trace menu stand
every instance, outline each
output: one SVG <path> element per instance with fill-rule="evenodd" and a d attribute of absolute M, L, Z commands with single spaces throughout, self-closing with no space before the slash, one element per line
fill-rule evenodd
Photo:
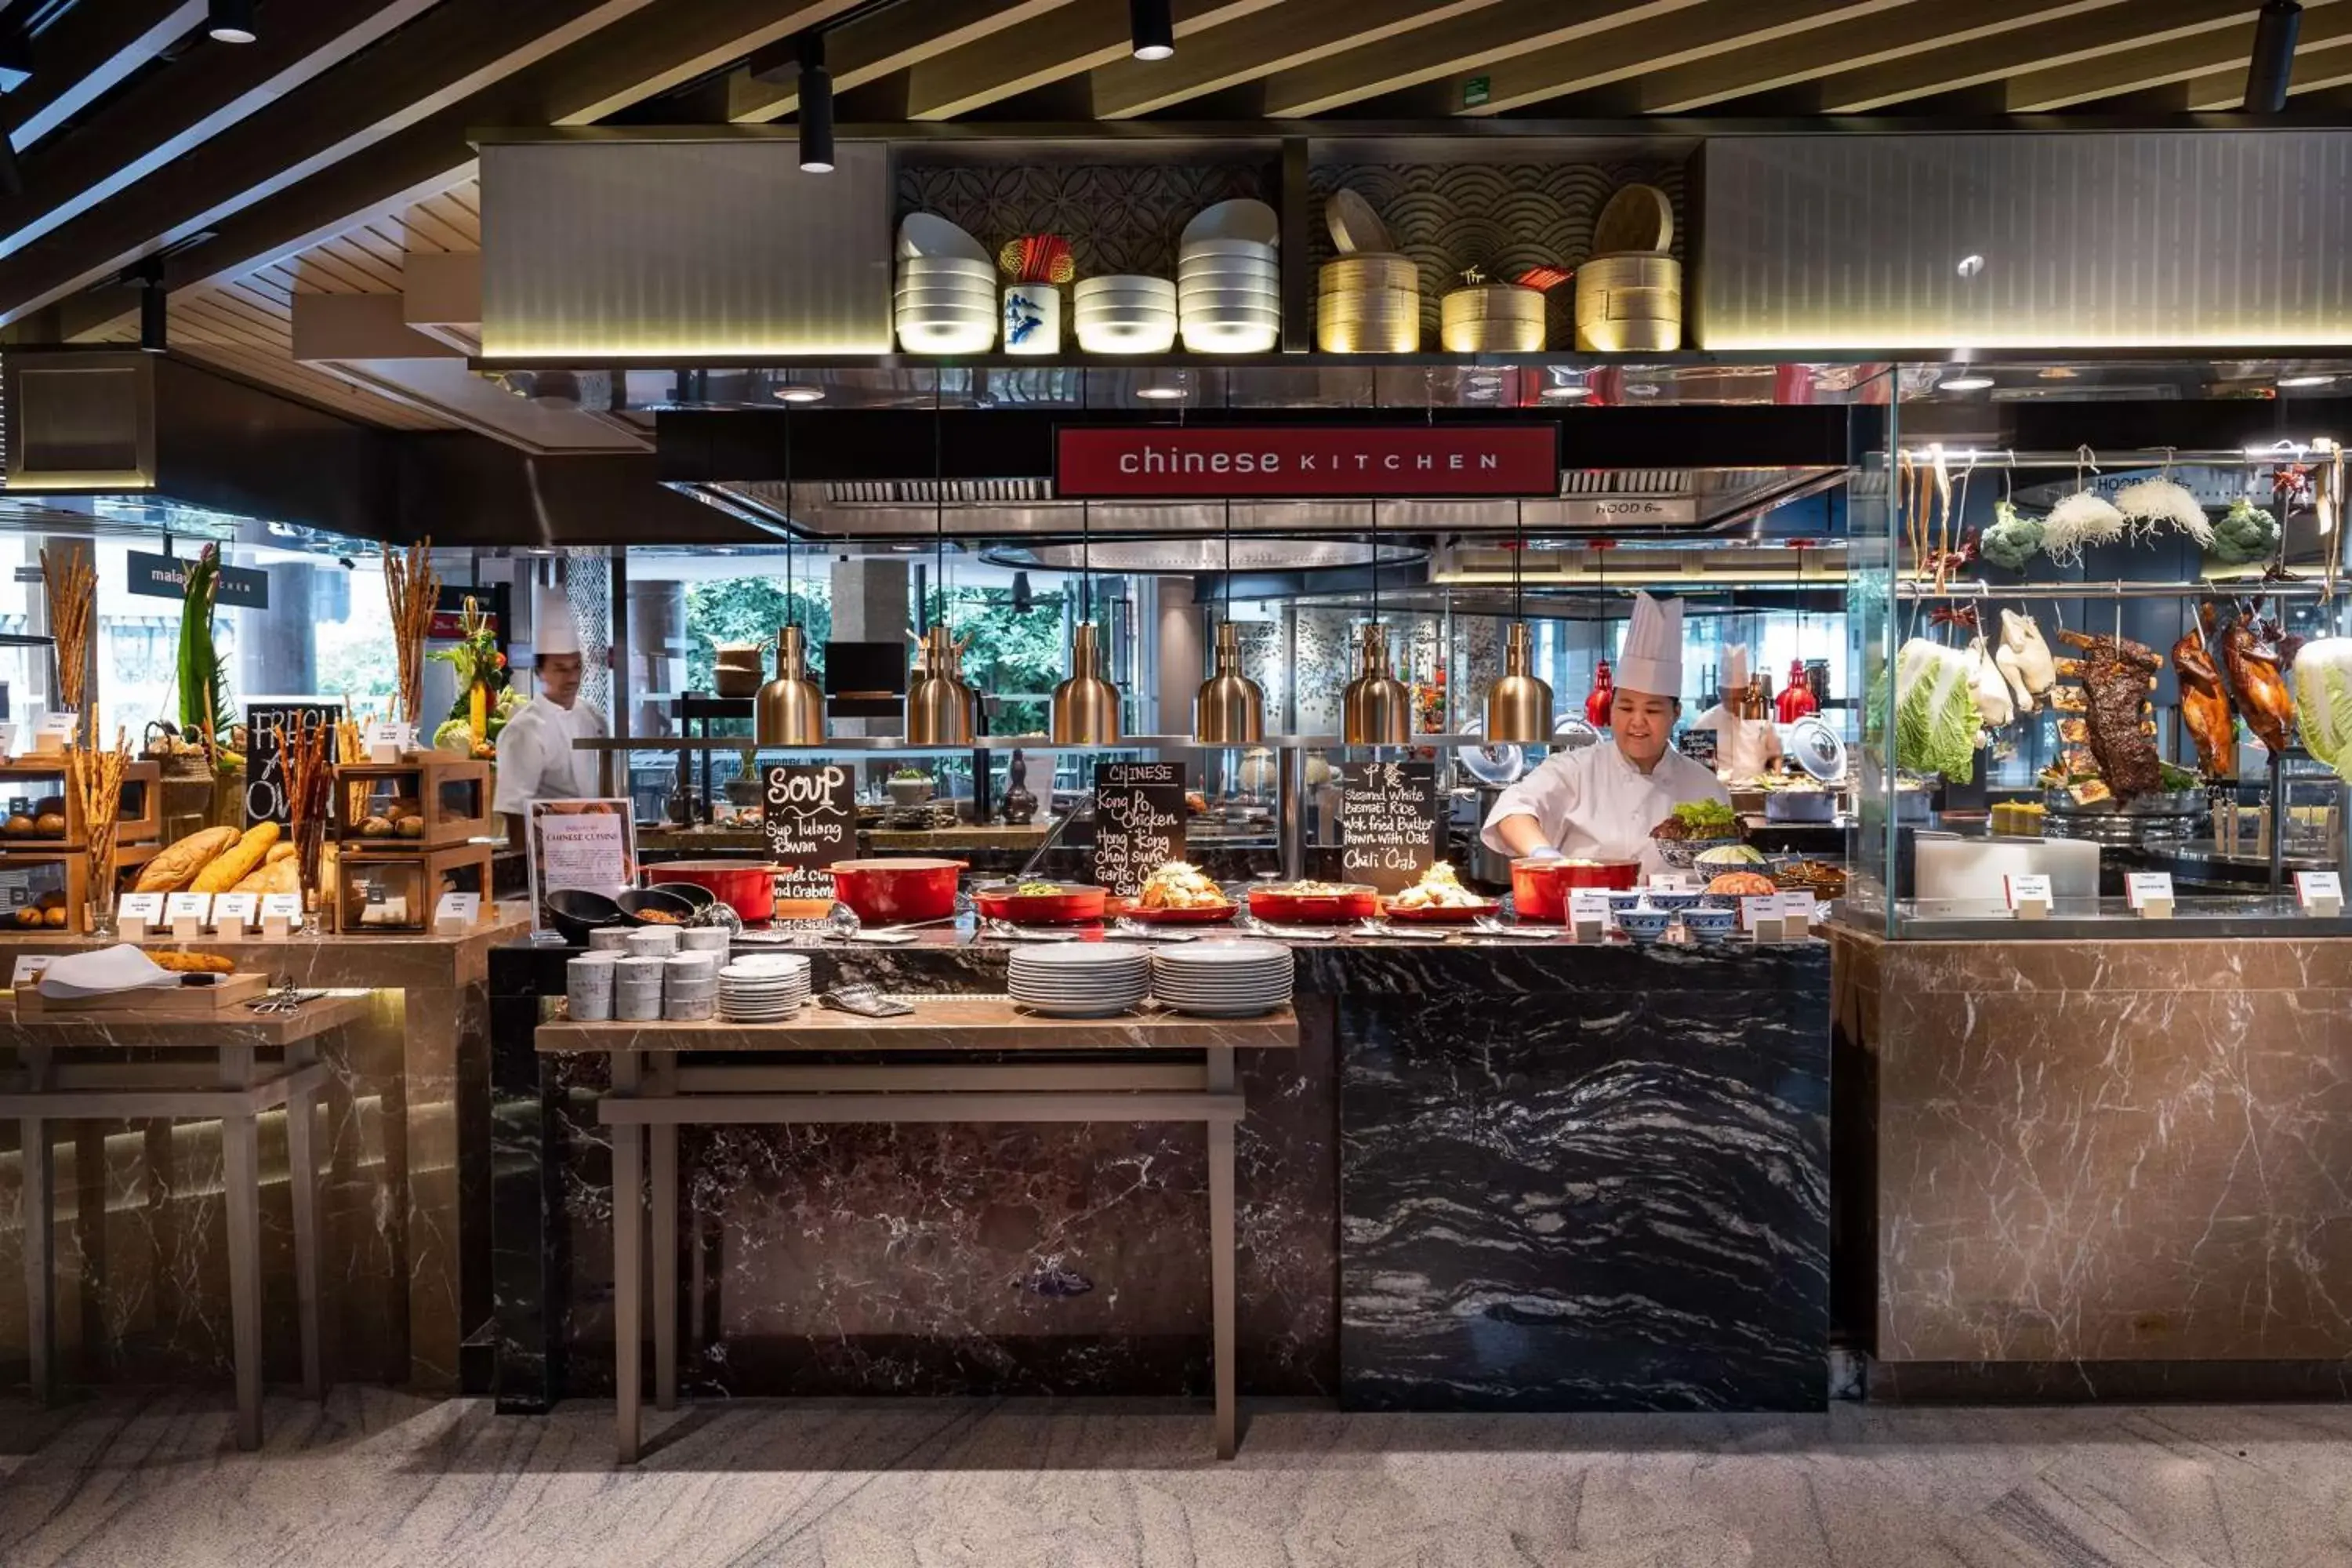
<path fill-rule="evenodd" d="M 24 1254 L 30 1383 L 36 1398 L 51 1399 L 55 1381 L 53 1212 L 56 1194 L 49 1123 L 67 1121 L 215 1120 L 221 1124 L 238 1447 L 249 1450 L 260 1446 L 262 1351 L 258 1117 L 280 1105 L 286 1109 L 303 1394 L 313 1400 L 324 1397 L 320 1331 L 320 1181 L 313 1113 L 329 1068 L 317 1058 L 317 1037 L 362 1015 L 361 999 L 341 994 L 314 999 L 292 1014 L 257 1015 L 232 1005 L 212 1021 L 143 1017 L 135 1005 L 32 1014 L 19 1007 L 5 1033 L 19 1066 L 0 1080 L 0 1119 L 16 1119 L 21 1129 Z M 158 1047 L 209 1052 L 211 1061 L 61 1061 L 95 1050 L 148 1054 Z M 275 1048 L 281 1056 L 275 1064 L 257 1061 L 257 1050 Z"/>

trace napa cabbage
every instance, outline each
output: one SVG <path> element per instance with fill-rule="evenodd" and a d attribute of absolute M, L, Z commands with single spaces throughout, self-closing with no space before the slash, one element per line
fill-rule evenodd
<path fill-rule="evenodd" d="M 2291 674 L 2299 727 L 2305 750 L 2345 779 L 2352 782 L 2352 637 L 2320 637 L 2304 643 L 2294 658 Z"/>
<path fill-rule="evenodd" d="M 1896 707 L 1894 721 L 1895 763 L 1899 769 L 1963 781 L 1971 776 L 1980 720 L 1970 681 L 1968 658 L 1960 651 L 1922 637 L 1913 637 L 1897 651 Z"/>

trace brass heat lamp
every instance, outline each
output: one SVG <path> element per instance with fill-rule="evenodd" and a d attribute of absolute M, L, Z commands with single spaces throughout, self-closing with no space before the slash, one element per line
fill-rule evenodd
<path fill-rule="evenodd" d="M 1342 700 L 1342 739 L 1347 745 L 1401 746 L 1409 744 L 1412 731 L 1412 705 L 1410 689 L 1392 675 L 1386 625 L 1374 620 L 1360 628 L 1358 673 L 1345 688 Z"/>
<path fill-rule="evenodd" d="M 1194 734 L 1202 746 L 1254 745 L 1264 739 L 1264 697 L 1260 687 L 1243 673 L 1239 626 L 1229 619 L 1217 626 L 1213 674 L 1197 690 L 1194 710 Z"/>
<path fill-rule="evenodd" d="M 1530 631 L 1524 620 L 1522 564 L 1526 545 L 1523 507 L 1513 557 L 1513 621 L 1507 635 L 1504 674 L 1488 689 L 1484 737 L 1491 743 L 1547 744 L 1552 740 L 1553 692 L 1547 683 L 1533 674 Z"/>
<path fill-rule="evenodd" d="M 935 624 L 924 635 L 906 700 L 906 743 L 910 746 L 963 746 L 972 744 L 978 730 L 979 694 L 961 678 L 960 666 L 966 644 L 957 642 L 943 625 Z"/>
<path fill-rule="evenodd" d="M 800 626 L 787 625 L 779 629 L 776 675 L 757 693 L 755 737 L 761 746 L 805 747 L 823 745 L 827 735 L 823 691 L 808 672 L 805 637 Z"/>
<path fill-rule="evenodd" d="M 1071 654 L 1071 675 L 1055 688 L 1051 701 L 1051 740 L 1057 746 L 1117 745 L 1121 738 L 1120 699 L 1117 687 L 1100 676 L 1097 626 L 1089 620 L 1076 626 Z"/>

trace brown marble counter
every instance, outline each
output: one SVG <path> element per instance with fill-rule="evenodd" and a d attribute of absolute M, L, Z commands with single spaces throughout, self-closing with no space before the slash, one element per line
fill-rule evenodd
<path fill-rule="evenodd" d="M 791 1020 L 770 1024 L 663 1021 L 573 1023 L 561 1016 L 537 1029 L 539 1051 L 728 1052 L 793 1050 L 861 1051 L 1003 1051 L 1089 1049 L 1120 1050 L 1297 1047 L 1297 1021 L 1288 1006 L 1257 1018 L 1233 1020 L 1194 1018 L 1154 1008 L 1101 1020 L 1042 1017 L 998 995 L 925 998 L 910 1016 L 872 1018 L 810 1005 Z"/>
<path fill-rule="evenodd" d="M 1932 1387 L 1930 1368 L 2009 1367 L 2016 1392 L 2176 1391 L 2286 1387 L 2282 1369 L 2193 1372 L 2182 1363 L 2304 1363 L 2324 1374 L 2352 1348 L 2352 938 L 1897 942 L 1842 930 L 1835 933 L 1838 1298 L 1843 1328 L 1916 1388 Z"/>
<path fill-rule="evenodd" d="M 10 1002 L 0 1001 L 0 1045 L 14 1049 L 21 1034 L 40 1046 L 59 1049 L 136 1049 L 199 1047 L 209 1049 L 224 1045 L 278 1048 L 362 1017 L 366 1008 L 361 994 L 339 994 L 313 999 L 295 1014 L 256 1014 L 238 1005 L 223 1008 L 215 1017 L 157 1020 L 142 1015 L 134 1003 L 121 1006 L 24 1014 Z"/>
<path fill-rule="evenodd" d="M 327 1038 L 325 1267 L 337 1305 L 327 1331 L 329 1376 L 408 1384 L 429 1394 L 458 1391 L 460 1344 L 489 1316 L 489 1105 L 488 952 L 528 932 L 521 907 L 507 905 L 469 934 L 310 936 L 149 943 L 226 955 L 242 968 L 308 987 L 364 991 L 359 1017 Z M 59 1127 L 59 1350 L 69 1381 L 162 1381 L 228 1366 L 226 1279 L 220 1264 L 219 1145 L 215 1123 Z M 282 1118 L 265 1122 L 265 1262 L 271 1301 L 289 1300 L 290 1230 Z M 71 952 L 106 944 L 62 932 L 0 931 L 0 958 Z M 21 1293 L 0 1291 L 0 1357 L 15 1358 L 24 1345 Z M 291 1318 L 269 1325 L 270 1377 L 294 1376 Z M 0 1274 L 16 1277 L 18 1237 L 0 1234 Z M 16 1177 L 8 1176 L 0 1212 L 17 1203 Z M 0 1130 L 6 1152 L 16 1152 L 15 1124 Z"/>

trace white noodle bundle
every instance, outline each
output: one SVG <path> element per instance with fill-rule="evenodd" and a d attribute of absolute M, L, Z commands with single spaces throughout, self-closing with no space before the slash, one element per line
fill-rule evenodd
<path fill-rule="evenodd" d="M 2063 499 L 2043 520 L 2043 549 L 2052 559 L 2063 564 L 2079 563 L 2084 547 L 2115 542 L 2124 538 L 2128 527 L 2124 512 L 2104 498 L 2085 489 Z"/>
<path fill-rule="evenodd" d="M 2115 505 L 2135 525 L 2144 524 L 2150 534 L 2158 523 L 2168 523 L 2177 531 L 2188 535 L 2202 548 L 2210 547 L 2214 540 L 2214 529 L 2193 494 L 2179 483 L 2161 476 L 2126 486 L 2116 494 Z"/>

